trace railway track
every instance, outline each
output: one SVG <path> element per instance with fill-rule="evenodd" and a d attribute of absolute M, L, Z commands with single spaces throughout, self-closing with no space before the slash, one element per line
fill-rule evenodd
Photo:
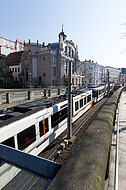
<path fill-rule="evenodd" d="M 65 148 L 64 148 L 60 146 L 64 143 L 65 145 L 65 141 L 67 137 L 66 135 L 66 131 L 65 131 L 52 143 L 40 154 L 38 155 L 41 157 L 58 162 L 58 163 L 63 164 L 68 157 L 81 138 L 84 132 L 85 132 L 89 125 L 97 114 L 101 108 L 107 100 L 107 98 L 105 98 L 96 104 L 82 116 L 73 124 L 72 138 L 70 140 L 66 141 L 67 146 L 66 144 Z M 21 172 L 22 178 L 22 180 L 19 180 L 20 178 L 20 174 L 18 174 L 18 176 L 13 180 L 18 180 L 17 186 L 12 188 L 14 189 L 12 190 L 18 190 L 22 189 L 23 190 L 27 189 L 28 190 L 36 189 L 38 188 L 34 187 L 39 184 L 39 189 L 44 189 L 46 185 L 46 181 L 33 176 L 25 172 Z M 6 187 L 1 190 L 7 190 L 8 188 L 8 184 Z M 13 184 L 15 183 L 14 181 Z"/>
<path fill-rule="evenodd" d="M 107 100 L 107 98 L 105 98 L 103 99 L 95 105 L 88 111 L 80 118 L 76 121 L 78 122 L 73 123 L 75 124 L 73 125 L 77 127 L 73 128 L 73 135 L 76 135 L 77 133 L 80 129 L 81 128 L 85 125 L 88 120 L 92 118 L 95 113 L 99 111 L 99 110 Z"/>
<path fill-rule="evenodd" d="M 69 139 L 67 143 L 63 141 L 67 139 L 67 134 L 66 136 L 67 131 L 65 131 L 48 147 L 41 153 L 38 155 L 41 157 L 43 157 L 47 159 L 55 161 L 61 164 L 63 164 L 65 160 L 70 154 L 73 149 L 79 141 L 81 138 L 81 137 L 88 127 L 89 125 L 97 114 L 101 108 L 108 99 L 106 97 L 96 104 L 82 116 L 73 124 L 72 138 L 70 140 Z M 66 145 L 64 150 L 62 150 L 63 148 L 63 143 L 68 145 Z M 63 154 L 65 154 L 65 158 L 64 156 Z M 62 161 L 62 157 L 63 155 L 63 159 Z"/>

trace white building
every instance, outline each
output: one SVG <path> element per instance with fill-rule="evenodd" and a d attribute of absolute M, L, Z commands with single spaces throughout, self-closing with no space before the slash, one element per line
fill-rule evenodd
<path fill-rule="evenodd" d="M 103 84 L 105 79 L 104 78 L 105 74 L 104 73 L 104 67 L 101 65 L 97 64 L 97 62 L 95 63 L 94 61 L 88 60 L 90 61 L 84 60 L 86 61 L 81 61 L 79 67 L 79 73 L 80 71 L 81 75 L 85 76 L 83 78 L 83 85 L 99 85 Z"/>
<path fill-rule="evenodd" d="M 8 54 L 19 51 L 23 51 L 24 49 L 24 42 L 21 40 L 17 39 L 15 42 L 4 38 L 2 37 L 0 37 L 0 54 L 7 56 Z"/>
<path fill-rule="evenodd" d="M 109 71 L 109 81 L 112 82 L 119 82 L 120 80 L 121 73 L 121 69 L 119 68 L 115 68 L 108 66 L 106 66 L 105 69 L 105 75 L 107 78 L 107 71 Z M 106 78 L 106 80 L 107 80 L 107 79 Z"/>

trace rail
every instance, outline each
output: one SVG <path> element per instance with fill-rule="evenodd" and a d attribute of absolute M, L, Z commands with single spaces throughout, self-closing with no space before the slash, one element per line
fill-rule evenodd
<path fill-rule="evenodd" d="M 116 152 L 115 165 L 115 176 L 114 189 L 117 190 L 118 190 L 118 164 L 119 160 L 118 162 L 119 147 L 119 123 L 120 109 L 120 104 L 119 102 L 118 111 L 117 125 L 117 129 L 116 142 Z"/>

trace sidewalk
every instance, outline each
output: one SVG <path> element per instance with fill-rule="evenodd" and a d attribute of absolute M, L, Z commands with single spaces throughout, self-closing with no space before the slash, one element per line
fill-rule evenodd
<path fill-rule="evenodd" d="M 119 126 L 119 132 L 120 130 L 119 137 L 119 163 L 118 180 L 118 190 L 126 190 L 126 91 L 124 91 L 121 96 L 120 101 L 120 109 Z M 110 175 L 110 179 L 109 186 L 108 190 L 114 190 L 114 186 L 115 170 L 115 162 L 116 144 L 116 136 L 117 122 L 116 120 L 115 128 L 115 130 L 113 134 L 112 140 L 111 151 L 111 158 Z M 118 114 L 118 112 L 116 118 L 117 120 Z"/>
<path fill-rule="evenodd" d="M 119 127 L 120 132 L 119 135 L 119 190 L 126 190 L 126 91 L 124 91 L 121 96 L 120 103 L 120 110 Z"/>

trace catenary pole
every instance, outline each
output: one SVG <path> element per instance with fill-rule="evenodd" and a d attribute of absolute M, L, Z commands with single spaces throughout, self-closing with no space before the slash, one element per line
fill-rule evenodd
<path fill-rule="evenodd" d="M 72 124 L 71 120 L 72 116 L 72 92 L 71 94 L 72 88 L 72 72 L 71 65 L 71 61 L 69 61 L 69 70 L 68 85 L 68 113 L 67 128 L 67 137 L 69 140 L 72 136 Z"/>
<path fill-rule="evenodd" d="M 110 85 L 109 76 L 110 78 L 109 73 L 109 69 L 107 69 L 107 76 L 108 82 L 107 80 L 108 84 L 108 99 L 109 97 L 110 89 Z"/>

